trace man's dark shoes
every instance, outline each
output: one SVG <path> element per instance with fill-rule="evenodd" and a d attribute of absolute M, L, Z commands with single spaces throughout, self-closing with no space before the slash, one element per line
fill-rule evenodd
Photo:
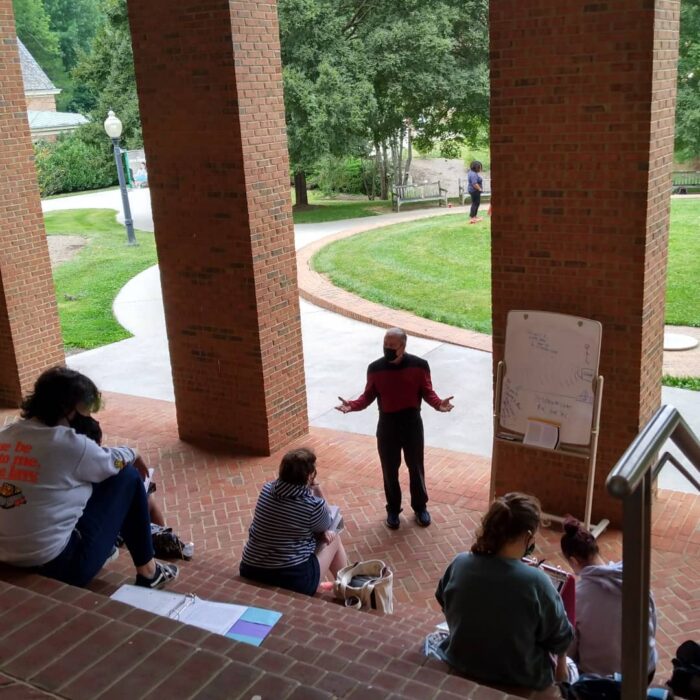
<path fill-rule="evenodd" d="M 431 523 L 431 516 L 427 510 L 424 510 L 416 512 L 416 520 L 419 525 L 423 527 L 428 527 Z"/>
<path fill-rule="evenodd" d="M 400 519 L 398 513 L 394 513 L 388 512 L 386 520 L 386 524 L 389 529 L 395 530 L 399 529 L 400 525 Z"/>

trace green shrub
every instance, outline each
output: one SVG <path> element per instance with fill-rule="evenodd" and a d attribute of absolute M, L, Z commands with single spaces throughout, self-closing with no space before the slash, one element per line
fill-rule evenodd
<path fill-rule="evenodd" d="M 379 181 L 374 160 L 365 158 L 353 157 L 342 158 L 331 156 L 322 157 L 317 163 L 314 170 L 309 177 L 309 186 L 318 188 L 326 196 L 343 193 L 348 194 L 362 194 L 372 197 L 379 189 Z"/>
<path fill-rule="evenodd" d="M 35 145 L 35 160 L 41 196 L 70 192 L 90 190 L 106 187 L 116 183 L 116 168 L 108 150 L 84 142 L 76 135 L 71 135 L 54 142 L 41 142 Z"/>
<path fill-rule="evenodd" d="M 440 142 L 439 149 L 440 157 L 447 159 L 459 159 L 462 149 L 462 145 L 457 139 L 451 139 Z"/>

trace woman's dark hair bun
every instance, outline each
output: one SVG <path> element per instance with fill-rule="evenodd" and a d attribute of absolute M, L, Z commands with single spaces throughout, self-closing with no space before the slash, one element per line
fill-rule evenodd
<path fill-rule="evenodd" d="M 584 527 L 580 521 L 568 514 L 564 520 L 563 525 L 564 533 L 561 538 L 560 542 L 562 551 L 565 557 L 569 558 L 573 557 L 582 563 L 591 561 L 599 552 L 598 545 L 594 536 L 589 530 Z"/>
<path fill-rule="evenodd" d="M 564 532 L 568 535 L 574 536 L 580 531 L 581 527 L 581 523 L 577 519 L 570 515 L 567 515 L 564 520 L 563 525 Z"/>

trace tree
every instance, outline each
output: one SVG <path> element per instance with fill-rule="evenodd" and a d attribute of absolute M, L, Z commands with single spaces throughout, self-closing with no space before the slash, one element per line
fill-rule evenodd
<path fill-rule="evenodd" d="M 101 23 L 101 19 L 97 0 L 43 0 L 45 9 L 50 21 L 50 27 L 57 36 L 62 54 L 64 68 L 68 71 L 72 70 L 77 64 L 81 54 L 89 52 L 92 41 Z"/>
<path fill-rule="evenodd" d="M 372 87 L 366 76 L 369 71 L 368 60 L 348 38 L 345 33 L 347 18 L 337 2 L 329 0 L 279 0 L 279 12 L 286 119 L 290 162 L 294 177 L 297 206 L 307 204 L 306 173 L 322 157 L 330 155 L 341 156 L 359 153 L 365 148 L 368 134 L 367 126 L 375 107 Z"/>
<path fill-rule="evenodd" d="M 109 143 L 104 133 L 102 124 L 109 110 L 114 110 L 124 125 L 122 141 L 126 148 L 140 147 L 142 143 L 141 127 L 131 41 L 127 15 L 126 0 L 102 0 L 102 11 L 106 18 L 93 40 L 90 53 L 80 58 L 72 77 L 84 87 L 84 105 L 91 117 L 91 123 L 81 128 L 80 132 L 84 140 L 106 147 Z"/>
<path fill-rule="evenodd" d="M 422 0 L 307 0 L 280 0 L 280 21 L 290 159 L 295 173 L 306 170 L 323 155 L 349 155 L 372 149 L 382 172 L 382 196 L 386 199 L 391 171 L 398 181 L 404 181 L 410 166 L 412 138 L 416 137 L 425 148 L 438 139 L 470 139 L 488 120 L 487 26 L 487 0 L 437 0 L 428 4 Z M 304 182 L 295 177 L 298 191 Z M 404 144 L 409 146 L 404 160 Z"/>
<path fill-rule="evenodd" d="M 399 5 L 391 0 L 382 0 L 373 3 L 357 22 L 354 33 L 374 60 L 372 81 L 378 105 L 377 120 L 370 126 L 376 153 L 382 152 L 382 167 L 386 189 L 389 178 L 388 152 L 392 154 L 394 178 L 397 182 L 405 182 L 410 164 L 412 140 L 416 140 L 426 149 L 439 139 L 456 139 L 462 141 L 474 138 L 479 127 L 487 123 L 489 90 L 487 65 L 488 47 L 488 0 L 437 0 L 427 3 L 417 0 L 407 0 Z M 404 143 L 408 145 L 407 163 L 403 159 Z"/>
<path fill-rule="evenodd" d="M 42 0 L 13 0 L 13 5 L 17 35 L 25 45 L 31 54 L 55 84 L 60 77 L 66 77 L 63 69 L 61 49 L 58 35 L 51 29 L 49 17 L 45 10 Z"/>
<path fill-rule="evenodd" d="M 70 72 L 76 64 L 80 54 L 88 49 L 97 27 L 101 20 L 97 5 L 98 0 L 13 0 L 17 34 L 52 81 L 62 92 L 57 97 L 57 106 L 59 110 L 80 110 L 83 106 L 80 95 L 81 91 L 71 78 Z"/>
<path fill-rule="evenodd" d="M 677 92 L 675 146 L 678 159 L 689 160 L 700 157 L 700 0 L 683 0 L 681 6 L 681 16 Z"/>

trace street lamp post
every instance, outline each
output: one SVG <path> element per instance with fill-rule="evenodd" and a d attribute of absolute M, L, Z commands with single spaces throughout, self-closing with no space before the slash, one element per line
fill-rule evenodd
<path fill-rule="evenodd" d="M 133 224 L 125 178 L 122 157 L 122 151 L 119 144 L 119 140 L 122 132 L 122 123 L 116 116 L 114 112 L 110 110 L 104 124 L 105 131 L 112 141 L 114 150 L 114 154 L 117 170 L 123 206 L 128 245 L 137 245 L 137 243 L 134 232 Z"/>

